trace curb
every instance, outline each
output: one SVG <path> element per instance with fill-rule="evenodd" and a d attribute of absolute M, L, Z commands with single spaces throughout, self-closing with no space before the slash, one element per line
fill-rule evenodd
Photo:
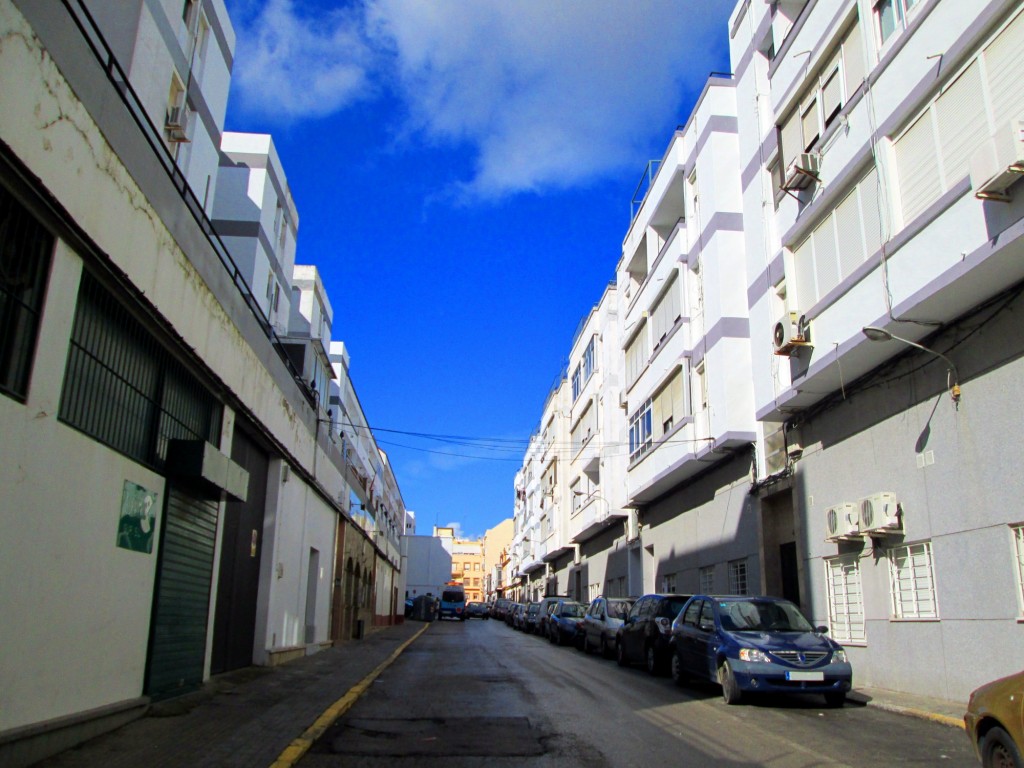
<path fill-rule="evenodd" d="M 289 745 L 270 766 L 270 768 L 292 768 L 306 753 L 317 739 L 338 719 L 347 712 L 366 691 L 376 678 L 386 669 L 417 639 L 430 627 L 428 622 L 415 634 L 401 645 L 384 661 L 362 680 L 351 688 L 338 700 L 328 707 L 306 731 Z"/>
<path fill-rule="evenodd" d="M 950 716 L 915 708 L 882 702 L 870 701 L 867 705 L 894 713 L 931 721 L 947 726 L 961 729 L 965 728 L 963 720 Z"/>

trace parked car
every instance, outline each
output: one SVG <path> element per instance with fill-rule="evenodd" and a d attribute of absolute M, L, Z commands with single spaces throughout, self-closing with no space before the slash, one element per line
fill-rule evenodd
<path fill-rule="evenodd" d="M 491 608 L 491 618 L 504 619 L 508 606 L 513 602 L 509 599 L 505 598 L 500 598 L 495 600 Z"/>
<path fill-rule="evenodd" d="M 471 602 L 467 604 L 466 611 L 466 618 L 474 618 L 489 619 L 489 614 L 486 604 L 482 602 Z"/>
<path fill-rule="evenodd" d="M 517 611 L 521 610 L 524 604 L 512 602 L 508 607 L 504 617 L 505 623 L 509 626 L 513 626 L 513 619 Z"/>
<path fill-rule="evenodd" d="M 548 622 L 550 613 L 556 603 L 560 600 L 570 599 L 565 595 L 553 595 L 542 598 L 539 604 L 539 615 L 537 623 L 537 633 L 543 637 L 548 637 Z"/>
<path fill-rule="evenodd" d="M 587 607 L 573 600 L 559 600 L 554 606 L 548 618 L 548 640 L 558 645 L 562 645 L 571 643 L 575 644 L 581 636 L 582 622 Z"/>
<path fill-rule="evenodd" d="M 614 655 L 616 634 L 636 599 L 630 598 L 610 598 L 601 596 L 593 599 L 584 616 L 582 647 L 585 652 L 599 651 L 607 657 Z"/>
<path fill-rule="evenodd" d="M 533 633 L 537 631 L 537 627 L 540 614 L 540 602 L 528 602 L 523 615 L 523 624 L 522 628 L 525 633 Z"/>
<path fill-rule="evenodd" d="M 842 647 L 826 635 L 827 627 L 812 627 L 795 604 L 781 598 L 765 597 L 697 595 L 689 601 L 672 626 L 672 678 L 680 685 L 690 676 L 720 683 L 726 704 L 737 704 L 745 691 L 823 693 L 828 706 L 841 707 L 852 684 L 852 668 Z"/>
<path fill-rule="evenodd" d="M 515 629 L 521 631 L 524 629 L 524 623 L 525 615 L 528 604 L 522 603 L 517 605 L 512 617 L 511 626 Z"/>
<path fill-rule="evenodd" d="M 616 658 L 620 667 L 642 662 L 651 675 L 665 674 L 670 657 L 669 651 L 672 623 L 686 602 L 690 599 L 691 595 L 655 593 L 643 596 L 634 603 L 616 634 Z"/>
<path fill-rule="evenodd" d="M 971 693 L 964 719 L 966 731 L 982 763 L 985 768 L 1008 766 L 1019 768 L 1024 765 L 1024 703 L 1024 670 L 1015 674 L 985 684 Z"/>

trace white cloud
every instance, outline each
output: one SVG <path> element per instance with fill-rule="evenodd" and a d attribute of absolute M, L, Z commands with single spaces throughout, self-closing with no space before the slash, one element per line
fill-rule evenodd
<path fill-rule="evenodd" d="M 319 10 L 308 16 L 301 16 L 291 0 L 269 0 L 259 9 L 253 3 L 237 0 L 234 6 L 237 40 L 233 86 L 244 110 L 274 122 L 285 122 L 296 119 L 326 116 L 349 106 L 373 92 L 368 72 L 374 58 L 363 33 L 361 9 L 348 8 L 326 12 Z"/>
<path fill-rule="evenodd" d="M 736 0 L 475 0 L 466 3 L 431 0 L 358 0 L 328 14 L 288 0 L 268 0 L 260 12 L 239 24 L 236 77 L 245 107 L 292 118 L 323 116 L 345 108 L 384 87 L 391 87 L 405 106 L 408 126 L 390 126 L 412 142 L 465 147 L 475 160 L 472 177 L 463 180 L 462 191 L 473 197 L 495 198 L 509 193 L 573 187 L 646 159 L 652 142 L 667 141 L 670 130 L 688 116 L 679 112 L 685 95 L 696 93 L 715 64 L 710 52 L 723 50 L 727 37 L 726 21 Z M 233 0 L 237 9 L 248 8 L 251 0 Z"/>

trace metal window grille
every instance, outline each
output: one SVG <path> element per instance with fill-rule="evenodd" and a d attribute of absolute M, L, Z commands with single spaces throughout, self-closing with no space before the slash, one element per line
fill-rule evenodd
<path fill-rule="evenodd" d="M 865 642 L 866 636 L 863 597 L 859 559 L 854 555 L 825 559 L 826 579 L 828 591 L 830 626 L 830 633 L 838 642 Z"/>
<path fill-rule="evenodd" d="M 746 560 L 737 560 L 729 562 L 729 590 L 730 594 L 739 595 L 744 595 L 748 594 L 747 579 L 747 565 Z"/>
<path fill-rule="evenodd" d="M 5 189 L 0 185 L 0 391 L 23 402 L 26 397 L 55 238 Z"/>
<path fill-rule="evenodd" d="M 699 577 L 700 593 L 705 594 L 714 594 L 714 567 L 712 566 L 701 567 L 699 571 Z"/>
<path fill-rule="evenodd" d="M 935 586 L 931 542 L 890 549 L 889 555 L 892 613 L 895 618 L 938 618 L 938 610 Z"/>
<path fill-rule="evenodd" d="M 139 461 L 159 467 L 165 463 L 169 441 L 173 439 L 203 439 L 216 444 L 220 439 L 221 404 L 95 279 L 85 272 L 79 293 L 59 414 L 61 420 L 109 446 Z"/>

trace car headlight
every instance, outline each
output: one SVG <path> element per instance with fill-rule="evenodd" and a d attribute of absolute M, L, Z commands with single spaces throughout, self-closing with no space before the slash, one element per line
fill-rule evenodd
<path fill-rule="evenodd" d="M 757 649 L 747 648 L 741 648 L 739 651 L 739 659 L 746 662 L 768 662 L 769 660 L 767 654 Z"/>
<path fill-rule="evenodd" d="M 831 663 L 847 663 L 847 655 L 844 649 L 835 649 L 832 654 Z"/>

